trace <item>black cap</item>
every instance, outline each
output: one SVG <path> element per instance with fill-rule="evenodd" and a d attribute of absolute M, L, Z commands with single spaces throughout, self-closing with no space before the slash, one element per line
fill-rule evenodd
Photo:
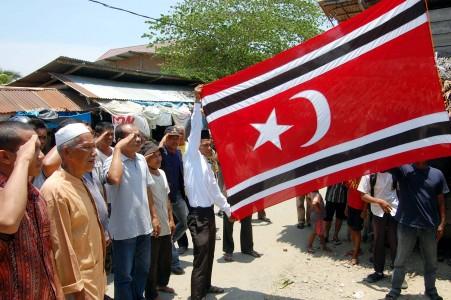
<path fill-rule="evenodd" d="M 170 135 L 175 135 L 180 136 L 180 134 L 176 127 L 174 126 L 170 126 L 165 129 L 164 133 Z"/>

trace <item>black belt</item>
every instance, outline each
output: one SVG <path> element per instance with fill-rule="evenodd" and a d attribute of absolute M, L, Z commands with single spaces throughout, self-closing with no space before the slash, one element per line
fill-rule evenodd
<path fill-rule="evenodd" d="M 206 215 L 213 214 L 214 216 L 214 212 L 213 205 L 212 206 L 206 207 L 199 207 L 201 206 L 195 207 L 190 207 L 190 213 L 193 214 L 202 215 Z"/>

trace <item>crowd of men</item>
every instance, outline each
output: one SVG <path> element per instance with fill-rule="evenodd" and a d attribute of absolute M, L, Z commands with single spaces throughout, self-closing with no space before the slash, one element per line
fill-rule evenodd
<path fill-rule="evenodd" d="M 375 283 L 385 278 L 384 272 L 386 259 L 386 249 L 389 249 L 389 267 L 393 270 L 391 289 L 385 299 L 397 299 L 401 293 L 401 289 L 407 288 L 407 283 L 405 279 L 407 260 L 413 251 L 418 239 L 424 265 L 424 275 L 425 295 L 434 300 L 442 300 L 435 286 L 437 265 L 438 241 L 442 238 L 446 224 L 445 194 L 449 193 L 448 185 L 450 181 L 449 164 L 447 168 L 447 177 L 438 169 L 431 166 L 425 161 L 422 161 L 340 183 L 328 187 L 325 197 L 325 204 L 318 191 L 310 193 L 297 199 L 298 212 L 298 228 L 303 229 L 306 225 L 314 227 L 308 240 L 307 251 L 314 252 L 313 247 L 314 240 L 318 235 L 323 251 L 330 251 L 326 244 L 330 242 L 337 246 L 343 242 L 338 238 L 342 223 L 346 219 L 353 248 L 346 254 L 351 257 L 350 262 L 353 266 L 359 263 L 359 257 L 362 253 L 361 244 L 363 233 L 368 236 L 368 230 L 372 232 L 371 250 L 372 255 L 370 259 L 374 267 L 374 273 L 368 275 L 365 280 L 369 283 Z M 332 237 L 329 241 L 331 225 L 335 214 L 335 227 Z M 309 210 L 304 209 L 304 201 Z"/>
<path fill-rule="evenodd" d="M 207 293 L 223 293 L 224 289 L 212 285 L 211 279 L 216 236 L 214 205 L 223 213 L 223 248 L 225 261 L 234 261 L 233 218 L 222 186 L 220 171 L 208 134 L 203 129 L 202 114 L 197 87 L 189 137 L 186 141 L 184 127 L 169 126 L 161 143 L 147 141 L 138 128 L 131 124 L 122 124 L 113 129 L 112 124 L 101 122 L 93 128 L 74 119 L 61 123 L 55 134 L 55 146 L 44 155 L 47 131 L 43 122 L 36 119 L 14 119 L 0 123 L 0 299 L 106 299 L 106 264 L 111 261 L 114 278 L 114 299 L 159 299 L 159 292 L 174 293 L 174 289 L 168 286 L 170 274 L 184 274 L 178 255 L 187 249 L 187 230 L 191 236 L 194 257 L 191 278 L 191 300 L 205 299 Z M 433 300 L 441 299 L 434 285 L 437 260 L 437 241 L 443 234 L 445 223 L 445 194 L 449 192 L 445 178 L 441 172 L 423 161 L 328 187 L 325 202 L 317 191 L 298 198 L 298 228 L 315 225 L 307 247 L 312 253 L 315 236 L 319 237 L 324 250 L 328 250 L 327 243 L 340 244 L 339 233 L 343 220 L 347 219 L 352 238 L 351 263 L 358 264 L 362 232 L 370 203 L 374 237 L 373 253 L 374 271 L 367 279 L 370 283 L 384 278 L 385 242 L 389 243 L 391 264 L 394 269 L 392 288 L 386 299 L 397 299 L 404 281 L 406 260 L 413 250 L 418 236 L 424 260 L 426 294 Z M 254 250 L 251 217 L 241 220 L 241 252 L 257 258 L 262 255 Z M 328 241 L 334 214 L 336 218 L 334 233 Z M 258 218 L 269 221 L 262 211 Z"/>

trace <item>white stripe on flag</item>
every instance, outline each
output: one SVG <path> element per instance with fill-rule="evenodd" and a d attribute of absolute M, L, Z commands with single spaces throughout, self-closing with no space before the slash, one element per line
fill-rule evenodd
<path fill-rule="evenodd" d="M 241 91 L 255 85 L 268 80 L 287 71 L 299 66 L 349 42 L 350 41 L 366 33 L 376 27 L 386 22 L 423 0 L 407 0 L 384 14 L 347 34 L 305 55 L 268 72 L 251 79 L 203 98 L 203 105 L 219 100 L 227 96 Z"/>
<path fill-rule="evenodd" d="M 351 150 L 376 141 L 410 130 L 424 126 L 440 122 L 444 122 L 449 120 L 448 114 L 445 112 L 438 112 L 413 119 L 394 125 L 361 137 L 325 149 L 273 169 L 259 174 L 241 182 L 227 190 L 227 195 L 231 196 L 255 184 L 305 165 L 342 152 Z"/>
<path fill-rule="evenodd" d="M 309 174 L 289 181 L 284 182 L 278 185 L 262 191 L 254 195 L 243 200 L 232 206 L 232 212 L 244 206 L 270 195 L 315 179 L 353 167 L 379 159 L 391 156 L 408 151 L 441 144 L 451 144 L 451 135 L 447 134 L 448 135 L 441 135 L 419 140 L 398 146 L 380 151 L 332 166 Z"/>
<path fill-rule="evenodd" d="M 299 85 L 338 67 L 396 38 L 418 27 L 427 22 L 427 15 L 423 14 L 417 18 L 365 45 L 350 52 L 318 68 L 290 81 L 252 97 L 240 102 L 214 112 L 207 116 L 208 123 L 241 109 L 248 107 L 291 88 Z M 250 83 L 246 83 L 248 89 L 251 87 Z"/>

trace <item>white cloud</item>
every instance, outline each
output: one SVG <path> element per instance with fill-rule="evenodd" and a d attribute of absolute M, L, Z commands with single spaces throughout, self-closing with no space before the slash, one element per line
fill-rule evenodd
<path fill-rule="evenodd" d="M 12 42 L 0 40 L 0 68 L 19 72 L 22 76 L 26 75 L 49 63 L 51 61 L 60 56 L 66 56 L 84 60 L 93 61 L 96 59 L 109 49 L 116 47 L 107 45 L 100 47 L 101 46 L 78 45 L 74 44 L 60 43 Z"/>

